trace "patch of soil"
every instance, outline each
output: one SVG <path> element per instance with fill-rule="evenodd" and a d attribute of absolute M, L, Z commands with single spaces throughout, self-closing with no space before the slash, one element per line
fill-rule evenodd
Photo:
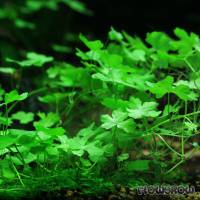
<path fill-rule="evenodd" d="M 126 188 L 122 187 L 119 190 L 113 193 L 107 194 L 100 196 L 85 196 L 81 195 L 78 191 L 65 190 L 40 194 L 39 196 L 35 197 L 35 199 L 40 200 L 200 200 L 200 192 L 196 192 L 184 195 L 141 195 L 137 194 L 136 190 L 130 188 Z M 27 200 L 31 198 L 25 198 L 22 200 Z"/>

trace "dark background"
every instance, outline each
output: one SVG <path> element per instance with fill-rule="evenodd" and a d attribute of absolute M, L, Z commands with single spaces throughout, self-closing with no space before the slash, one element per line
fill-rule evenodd
<path fill-rule="evenodd" d="M 54 11 L 45 8 L 29 15 L 21 15 L 23 19 L 36 25 L 36 28 L 32 30 L 28 29 L 19 29 L 14 26 L 14 20 L 0 20 L 0 64 L 6 66 L 5 57 L 19 59 L 24 58 L 26 52 L 31 51 L 53 56 L 57 59 L 72 61 L 77 60 L 75 55 L 76 47 L 80 47 L 81 45 L 77 34 L 82 33 L 91 39 L 100 39 L 106 43 L 107 39 L 107 34 L 112 25 L 117 31 L 126 31 L 131 35 L 137 35 L 144 39 L 147 32 L 158 31 L 164 31 L 173 37 L 173 29 L 177 27 L 183 28 L 189 32 L 194 32 L 200 35 L 200 8 L 198 4 L 198 0 L 159 0 L 161 1 L 153 0 L 82 0 L 93 13 L 91 16 L 78 13 L 74 11 L 64 4 L 60 4 L 58 10 Z M 72 52 L 68 54 L 55 52 L 52 48 L 53 43 L 72 48 Z M 9 1 L 15 6 L 15 5 L 21 6 L 20 1 L 22 0 Z M 77 37 L 73 40 L 66 39 L 67 33 Z M 0 9 L 4 3 L 5 4 L 6 0 L 0 5 Z"/>
<path fill-rule="evenodd" d="M 170 1 L 162 0 L 158 1 L 152 0 L 126 0 L 122 1 L 116 0 L 89 0 L 85 1 L 90 9 L 94 11 L 94 16 L 90 18 L 91 17 L 81 17 L 76 19 L 76 29 L 80 31 L 85 31 L 86 27 L 98 37 L 105 37 L 111 25 L 117 28 L 115 29 L 128 31 L 130 33 L 143 35 L 147 32 L 156 31 L 165 31 L 169 33 L 176 27 L 180 27 L 185 29 L 189 31 L 200 33 L 200 8 L 198 5 L 198 1 L 186 0 L 176 0 Z"/>

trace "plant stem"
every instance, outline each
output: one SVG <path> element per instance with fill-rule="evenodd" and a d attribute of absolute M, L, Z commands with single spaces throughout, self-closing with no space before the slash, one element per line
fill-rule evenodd
<path fill-rule="evenodd" d="M 172 118 L 172 120 L 175 120 L 190 116 L 195 115 L 196 115 L 200 114 L 200 111 L 198 111 L 196 112 L 190 113 L 182 115 L 180 115 L 176 117 Z M 158 127 L 166 123 L 170 122 L 171 119 L 168 119 L 155 125 L 148 130 L 149 131 Z"/>
<path fill-rule="evenodd" d="M 11 159 L 10 159 L 12 163 L 13 168 L 19 180 L 23 187 L 25 187 L 25 186 L 18 171 L 15 166 Z"/>
<path fill-rule="evenodd" d="M 185 161 L 186 160 L 182 160 L 182 158 L 179 162 L 166 172 L 165 174 L 169 174 L 171 172 Z"/>
<path fill-rule="evenodd" d="M 169 149 L 179 156 L 182 157 L 182 154 L 181 154 L 172 148 L 164 139 L 161 135 L 157 134 L 156 134 L 164 143 Z"/>

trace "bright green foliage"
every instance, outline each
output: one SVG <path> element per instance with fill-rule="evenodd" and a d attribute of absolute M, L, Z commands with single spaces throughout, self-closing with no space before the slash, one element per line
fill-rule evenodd
<path fill-rule="evenodd" d="M 80 33 L 80 40 L 86 48 L 78 49 L 76 55 L 80 62 L 77 66 L 63 61 L 59 61 L 51 56 L 31 52 L 27 53 L 25 59 L 10 60 L 9 67 L 1 66 L 0 71 L 1 75 L 11 80 L 7 87 L 2 83 L 0 90 L 0 188 L 0 192 L 14 185 L 24 191 L 49 191 L 56 188 L 63 188 L 80 190 L 84 194 L 97 194 L 111 191 L 116 183 L 129 186 L 157 183 L 161 180 L 171 183 L 180 178 L 177 173 L 186 158 L 185 146 L 199 149 L 199 144 L 192 141 L 193 137 L 199 134 L 199 117 L 200 111 L 199 98 L 200 82 L 199 53 L 200 47 L 199 36 L 193 33 L 190 34 L 179 28 L 174 31 L 176 37 L 172 38 L 162 32 L 156 32 L 148 33 L 145 41 L 137 37 L 133 37 L 125 32 L 120 32 L 112 28 L 108 34 L 109 40 L 106 45 L 101 40 L 90 40 Z M 56 10 L 60 1 L 30 1 L 26 3 L 28 13 L 45 8 Z M 77 1 L 61 1 L 83 13 L 83 5 Z M 67 46 L 54 46 L 57 52 L 68 52 Z M 18 21 L 18 26 L 31 26 L 22 21 Z M 28 80 L 25 76 L 30 73 L 34 73 Z M 174 145 L 173 141 L 180 142 L 180 145 Z"/>
<path fill-rule="evenodd" d="M 1 161 L 0 162 L 1 166 L 0 170 L 3 178 L 5 178 L 9 180 L 10 180 L 14 179 L 16 175 L 13 171 L 13 167 L 12 169 L 10 162 L 9 164 L 9 161 L 5 160 Z"/>
<path fill-rule="evenodd" d="M 15 101 L 21 101 L 27 98 L 28 97 L 28 93 L 27 92 L 25 93 L 19 94 L 17 90 L 14 90 L 10 91 L 11 92 L 5 94 L 5 104 L 7 104 L 11 103 Z"/>
<path fill-rule="evenodd" d="M 4 149 L 8 147 L 13 144 L 15 144 L 13 143 L 17 140 L 16 139 L 10 136 L 2 136 L 1 134 L 0 139 L 1 139 L 0 142 L 0 149 Z"/>
<path fill-rule="evenodd" d="M 79 37 L 80 39 L 90 50 L 95 50 L 93 51 L 98 50 L 102 48 L 103 48 L 104 45 L 103 44 L 100 40 L 93 41 L 89 41 L 86 37 L 81 34 L 80 35 Z"/>
<path fill-rule="evenodd" d="M 150 44 L 151 44 L 153 48 L 154 48 L 158 51 L 166 51 L 166 52 L 170 50 L 174 50 L 172 49 L 171 48 L 171 42 L 172 42 L 171 38 L 164 33 L 160 32 L 151 32 L 153 33 L 148 33 L 147 36 L 146 41 Z"/>
<path fill-rule="evenodd" d="M 123 130 L 128 133 L 133 131 L 135 126 L 134 122 L 132 121 L 134 120 L 128 119 L 127 120 L 128 114 L 120 111 L 115 110 L 114 112 L 113 110 L 112 117 L 108 116 L 110 115 L 102 115 L 101 120 L 104 123 L 101 126 L 101 127 L 106 129 L 110 129 L 114 127 L 116 127 Z"/>
<path fill-rule="evenodd" d="M 185 84 L 179 84 L 182 82 L 178 82 L 180 83 L 174 87 L 173 84 L 174 80 L 173 77 L 169 76 L 168 75 L 165 79 L 160 81 L 155 84 L 151 85 L 150 83 L 150 89 L 148 90 L 154 94 L 156 94 L 156 97 L 159 98 L 163 97 L 165 94 L 169 93 L 173 93 L 177 95 L 180 98 L 184 100 L 197 100 L 197 94 L 196 94 L 190 90 L 190 88 Z"/>
<path fill-rule="evenodd" d="M 141 100 L 137 98 L 131 98 L 129 106 L 129 109 L 127 109 L 128 113 L 129 116 L 135 119 L 137 119 L 147 117 L 156 117 L 162 112 L 160 111 L 156 111 L 157 103 L 155 102 L 145 102 L 142 104 Z"/>
<path fill-rule="evenodd" d="M 112 27 L 111 26 L 111 30 L 108 34 L 110 40 L 119 41 L 120 43 L 123 39 L 123 35 L 119 32 L 118 32 Z"/>
<path fill-rule="evenodd" d="M 0 72 L 6 74 L 14 74 L 16 70 L 14 68 L 4 67 L 0 67 Z"/>
<path fill-rule="evenodd" d="M 55 66 L 50 68 L 47 70 L 48 76 L 51 80 L 50 84 L 55 87 L 55 86 L 70 87 L 84 87 L 85 83 L 86 85 L 88 81 L 87 79 L 88 77 L 87 75 L 87 71 L 86 71 L 81 68 L 76 68 L 72 65 L 68 64 L 64 64 L 64 65 Z M 79 81 L 82 80 L 81 82 Z"/>
<path fill-rule="evenodd" d="M 12 115 L 12 119 L 20 121 L 21 124 L 26 124 L 34 120 L 34 114 L 29 112 L 30 113 L 26 113 L 22 111 L 20 111 Z"/>
<path fill-rule="evenodd" d="M 60 118 L 59 117 L 56 113 L 49 113 L 46 115 L 43 113 L 38 113 L 38 115 L 40 118 L 40 120 L 36 122 L 34 122 L 34 126 L 37 127 L 44 127 L 49 128 L 53 126 L 54 125 L 59 122 Z"/>
<path fill-rule="evenodd" d="M 118 158 L 118 162 L 122 162 L 128 159 L 129 158 L 129 154 L 127 153 L 123 153 L 125 154 L 120 154 L 122 155 L 118 156 L 117 160 Z"/>
<path fill-rule="evenodd" d="M 153 92 L 151 93 L 156 94 L 156 97 L 159 98 L 163 97 L 165 94 L 170 93 L 173 91 L 172 85 L 174 80 L 173 77 L 169 76 L 168 75 L 165 79 L 158 82 L 150 87 L 150 92 Z"/>
<path fill-rule="evenodd" d="M 7 61 L 17 63 L 19 66 L 24 67 L 30 67 L 32 66 L 41 67 L 46 63 L 51 62 L 53 61 L 53 57 L 49 57 L 44 55 L 35 53 L 33 52 L 29 52 L 29 54 L 28 52 L 26 56 L 27 58 L 28 59 L 21 61 L 16 61 L 11 59 L 7 59 Z"/>
<path fill-rule="evenodd" d="M 7 18 L 11 20 L 14 20 L 15 24 L 18 28 L 28 28 L 32 29 L 34 28 L 34 24 L 23 19 L 20 17 L 24 14 L 28 15 L 36 12 L 40 10 L 45 8 L 54 11 L 59 9 L 59 4 L 62 3 L 66 4 L 68 6 L 75 11 L 78 12 L 85 14 L 91 14 L 91 11 L 88 10 L 83 2 L 76 0 L 45 0 L 47 1 L 39 0 L 35 1 L 33 0 L 24 0 L 20 2 L 21 4 L 16 3 L 14 4 L 7 5 L 6 3 L 2 3 L 2 4 L 0 8 L 0 19 L 5 19 Z"/>

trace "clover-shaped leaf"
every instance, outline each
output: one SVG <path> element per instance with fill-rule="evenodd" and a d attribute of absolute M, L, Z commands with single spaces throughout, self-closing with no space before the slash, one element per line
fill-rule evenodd
<path fill-rule="evenodd" d="M 103 44 L 100 40 L 92 41 L 90 41 L 83 35 L 81 33 L 79 37 L 80 39 L 90 50 L 95 50 L 93 51 L 98 50 L 102 48 L 103 48 L 104 45 Z"/>
<path fill-rule="evenodd" d="M 183 100 L 187 101 L 188 100 L 197 100 L 197 94 L 195 94 L 195 93 L 191 91 L 189 87 L 185 85 L 179 85 L 175 87 L 172 92 L 176 94 L 177 96 Z"/>
<path fill-rule="evenodd" d="M 129 58 L 133 60 L 134 61 L 144 61 L 142 62 L 146 61 L 145 54 L 146 54 L 144 50 L 137 49 L 131 52 L 127 50 L 125 50 L 125 52 Z"/>
<path fill-rule="evenodd" d="M 27 124 L 32 121 L 33 121 L 34 117 L 34 114 L 30 112 L 28 113 L 22 112 L 24 111 L 20 111 L 12 115 L 12 119 L 20 121 L 21 124 Z"/>
<path fill-rule="evenodd" d="M 26 60 L 20 61 L 13 60 L 8 58 L 7 60 L 8 62 L 12 62 L 17 64 L 21 66 L 22 67 L 30 67 L 32 66 L 41 67 L 46 63 L 51 62 L 55 59 L 53 57 L 44 55 L 43 54 L 39 54 L 34 52 L 28 52 L 26 56 Z"/>
<path fill-rule="evenodd" d="M 174 80 L 173 77 L 169 76 L 166 77 L 166 78 L 152 85 L 151 85 L 149 89 L 151 93 L 155 94 L 157 98 L 160 98 L 164 96 L 165 94 L 170 93 L 171 93 L 173 89 L 172 85 Z"/>
<path fill-rule="evenodd" d="M 59 123 L 60 119 L 60 116 L 59 118 L 58 114 L 50 112 L 50 113 L 47 114 L 47 115 L 44 113 L 39 113 L 38 115 L 41 119 L 39 121 L 35 121 L 34 124 L 34 126 L 36 129 L 42 127 L 49 128 L 53 126 L 57 123 Z"/>
<path fill-rule="evenodd" d="M 101 120 L 103 123 L 101 126 L 102 128 L 109 129 L 116 127 L 123 130 L 124 131 L 128 133 L 132 131 L 135 127 L 135 124 L 133 120 L 131 119 L 127 119 L 128 115 L 127 113 L 118 110 L 114 110 L 116 111 L 113 111 L 112 116 L 107 115 L 103 115 L 101 118 Z"/>
<path fill-rule="evenodd" d="M 28 93 L 27 92 L 25 93 L 19 94 L 17 90 L 13 90 L 10 92 L 5 94 L 5 104 L 7 104 L 11 103 L 15 101 L 21 101 L 27 98 L 28 97 Z"/>
<path fill-rule="evenodd" d="M 88 152 L 90 160 L 94 162 L 100 161 L 103 157 L 104 159 L 104 151 L 102 147 L 101 146 L 97 146 L 95 143 L 91 143 L 89 144 L 85 147 L 86 152 L 87 151 Z"/>
<path fill-rule="evenodd" d="M 172 40 L 169 36 L 162 32 L 151 32 L 153 33 L 148 33 L 147 36 L 146 41 L 153 46 L 156 50 L 167 51 L 171 49 L 172 48 L 171 45 Z"/>
<path fill-rule="evenodd" d="M 185 101 L 190 100 L 197 100 L 197 94 L 193 92 L 190 88 L 190 86 L 186 85 L 185 82 L 179 82 L 178 86 L 176 83 L 174 85 L 174 78 L 171 76 L 167 76 L 166 78 L 154 84 L 150 83 L 147 83 L 149 87 L 149 91 L 157 96 L 156 97 L 156 98 L 160 98 L 164 96 L 164 95 L 168 93 L 172 93 L 176 94 L 179 98 Z"/>
<path fill-rule="evenodd" d="M 131 117 L 135 119 L 138 119 L 146 117 L 156 117 L 162 112 L 160 111 L 156 111 L 157 103 L 155 102 L 146 102 L 142 104 L 141 100 L 137 98 L 131 98 L 131 100 L 129 108 L 127 109 L 129 117 Z"/>

